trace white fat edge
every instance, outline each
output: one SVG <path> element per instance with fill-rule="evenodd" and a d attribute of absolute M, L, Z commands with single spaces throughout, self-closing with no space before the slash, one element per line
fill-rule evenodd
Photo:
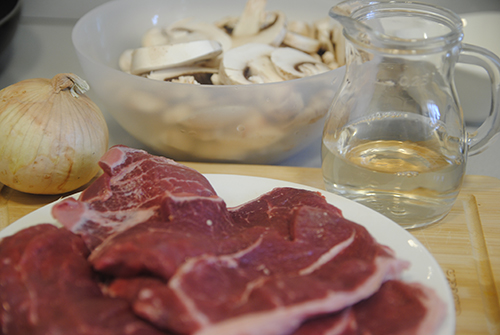
<path fill-rule="evenodd" d="M 349 238 L 334 246 L 324 253 L 313 263 L 307 267 L 300 270 L 298 275 L 306 275 L 311 273 L 320 268 L 325 264 L 332 260 L 334 258 L 341 252 L 351 245 L 354 240 L 355 236 L 355 232 L 354 230 Z"/>

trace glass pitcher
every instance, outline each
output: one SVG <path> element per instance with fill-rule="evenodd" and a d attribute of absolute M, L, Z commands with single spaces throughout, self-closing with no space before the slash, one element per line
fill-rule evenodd
<path fill-rule="evenodd" d="M 422 227 L 440 220 L 450 211 L 460 190 L 465 172 L 467 156 L 480 153 L 500 128 L 498 115 L 500 91 L 500 59 L 487 50 L 462 43 L 462 21 L 457 15 L 446 9 L 417 2 L 349 0 L 341 3 L 331 9 L 330 16 L 341 23 L 346 41 L 346 75 L 327 115 L 322 142 L 322 167 L 325 184 L 327 189 L 375 209 L 406 228 Z M 491 110 L 489 116 L 475 133 L 467 133 L 454 84 L 454 68 L 457 61 L 483 66 L 491 77 L 492 89 Z"/>

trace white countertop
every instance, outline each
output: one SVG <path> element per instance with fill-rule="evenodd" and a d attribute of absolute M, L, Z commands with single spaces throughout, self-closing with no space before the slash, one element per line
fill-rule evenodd
<path fill-rule="evenodd" d="M 0 89 L 25 79 L 41 77 L 50 78 L 59 73 L 70 72 L 81 75 L 82 71 L 75 54 L 71 40 L 71 31 L 78 18 L 91 9 L 107 1 L 105 0 L 24 0 L 21 23 L 13 41 L 6 53 L 0 59 Z M 500 179 L 500 141 L 497 137 L 490 144 L 489 148 L 481 154 L 469 157 L 467 165 L 467 173 L 472 174 L 492 176 Z M 448 8 L 460 14 L 483 11 L 500 11 L 500 0 L 426 0 L 430 2 Z M 147 148 L 124 131 L 107 112 L 103 110 L 110 132 L 110 145 L 121 144 L 137 148 Z M 320 167 L 321 163 L 320 152 L 320 140 L 298 155 L 282 163 L 282 165 L 314 167 Z M 99 105 L 99 100 L 91 91 L 87 94 Z M 496 36 L 499 32 L 492 32 L 492 37 Z M 333 0 L 332 5 L 337 2 Z"/>

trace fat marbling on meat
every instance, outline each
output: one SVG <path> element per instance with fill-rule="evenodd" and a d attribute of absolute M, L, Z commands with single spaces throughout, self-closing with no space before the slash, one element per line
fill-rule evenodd
<path fill-rule="evenodd" d="M 91 251 L 109 236 L 143 222 L 151 220 L 167 221 L 170 213 L 161 213 L 160 208 L 162 201 L 165 197 L 180 199 L 187 199 L 195 197 L 212 198 L 218 201 L 214 190 L 206 178 L 195 170 L 166 158 L 149 154 L 145 151 L 119 145 L 111 148 L 102 158 L 99 163 L 104 173 L 84 191 L 77 200 L 69 198 L 55 205 L 52 210 L 52 215 L 64 226 L 74 232 L 81 235 Z"/>
<path fill-rule="evenodd" d="M 167 221 L 150 221 L 133 227 L 109 238 L 92 252 L 90 260 L 96 270 L 114 276 L 128 276 L 144 274 L 152 274 L 168 280 L 182 263 L 188 258 L 208 253 L 218 255 L 234 253 L 251 245 L 267 231 L 271 230 L 277 232 L 286 240 L 293 240 L 292 224 L 295 209 L 307 205 L 317 208 L 324 208 L 330 215 L 341 216 L 341 212 L 335 207 L 327 203 L 320 193 L 290 188 L 280 188 L 265 194 L 252 201 L 233 208 L 227 208 L 222 199 L 216 201 L 212 198 L 193 198 L 186 201 L 181 201 L 167 197 L 164 200 L 164 206 L 182 208 L 181 214 L 171 218 Z"/>

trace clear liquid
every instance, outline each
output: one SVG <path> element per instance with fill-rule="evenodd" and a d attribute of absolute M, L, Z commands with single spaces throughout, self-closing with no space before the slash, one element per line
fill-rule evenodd
<path fill-rule="evenodd" d="M 444 217 L 451 209 L 460 189 L 465 168 L 462 142 L 456 138 L 449 137 L 443 127 L 437 127 L 429 122 L 427 118 L 390 113 L 383 117 L 368 119 L 345 127 L 343 131 L 331 140 L 326 136 L 323 141 L 323 175 L 327 190 L 334 192 L 372 208 L 388 217 L 407 229 L 424 226 L 437 221 Z"/>

